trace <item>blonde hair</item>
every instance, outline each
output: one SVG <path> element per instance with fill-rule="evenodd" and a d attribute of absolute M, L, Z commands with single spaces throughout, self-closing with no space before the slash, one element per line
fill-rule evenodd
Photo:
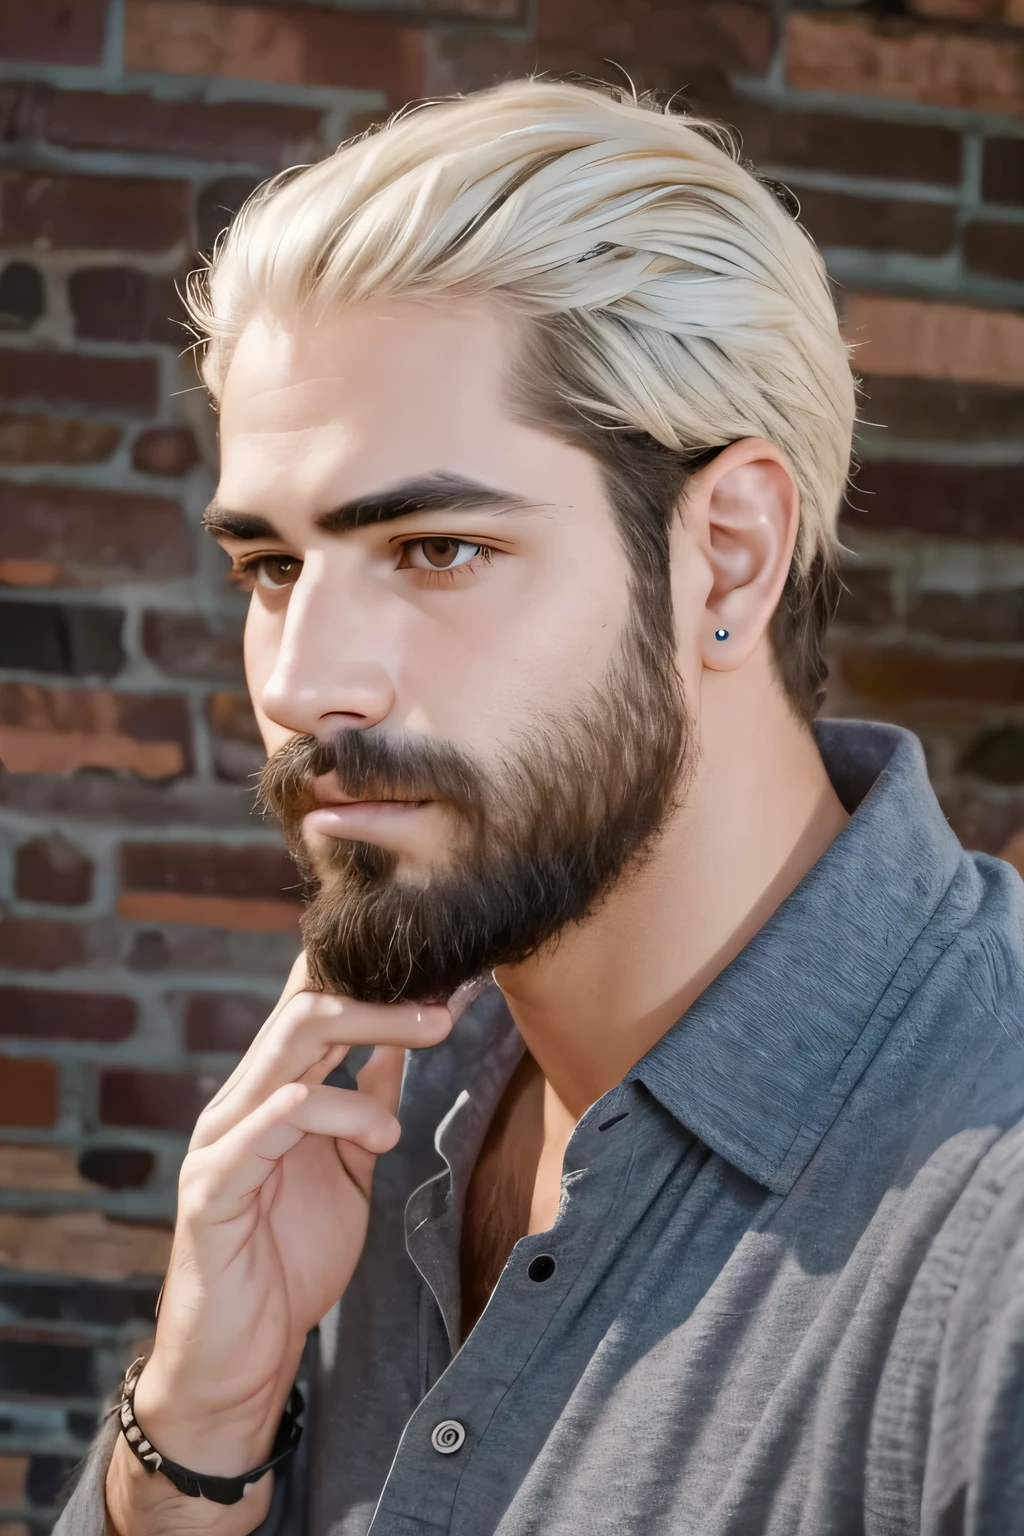
<path fill-rule="evenodd" d="M 801 520 L 792 574 L 804 595 L 836 561 L 838 516 L 848 470 L 855 410 L 854 383 L 821 256 L 809 237 L 769 188 L 741 164 L 731 135 L 717 125 L 592 87 L 532 78 L 408 111 L 317 164 L 279 175 L 254 193 L 218 245 L 207 273 L 195 275 L 189 295 L 193 320 L 206 343 L 203 373 L 213 396 L 219 398 L 236 341 L 254 314 L 394 297 L 491 297 L 526 319 L 525 332 L 548 358 L 562 404 L 592 429 L 639 435 L 686 461 L 745 436 L 764 436 L 785 452 L 801 494 Z"/>

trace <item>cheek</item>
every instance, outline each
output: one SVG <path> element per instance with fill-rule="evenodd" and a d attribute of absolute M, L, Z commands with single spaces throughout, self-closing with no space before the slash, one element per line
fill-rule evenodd
<path fill-rule="evenodd" d="M 282 622 L 268 612 L 256 601 L 251 600 L 244 631 L 243 652 L 246 681 L 263 742 L 269 756 L 289 739 L 291 732 L 268 718 L 261 706 L 263 691 L 276 665 L 281 640 Z"/>
<path fill-rule="evenodd" d="M 582 560 L 578 552 L 548 566 L 511 556 L 482 583 L 480 593 L 462 598 L 442 624 L 431 617 L 419 630 L 414 622 L 401 647 L 402 673 L 397 692 L 408 708 L 402 725 L 448 737 L 485 752 L 504 737 L 531 729 L 541 716 L 558 716 L 575 705 L 590 686 L 600 683 L 617 650 L 628 613 L 627 571 L 620 560 Z"/>

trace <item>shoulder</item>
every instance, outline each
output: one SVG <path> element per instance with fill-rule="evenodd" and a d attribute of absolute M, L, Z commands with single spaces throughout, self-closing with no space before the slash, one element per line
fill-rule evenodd
<path fill-rule="evenodd" d="M 907 1010 L 941 1057 L 950 1054 L 945 1068 L 964 1060 L 964 1053 L 978 1052 L 976 1067 L 991 1055 L 990 1070 L 999 1073 L 1004 1087 L 1007 1073 L 1017 1076 L 1022 1090 L 1019 1100 L 1024 1113 L 1024 880 L 1007 862 L 979 853 L 963 853 L 943 899 L 929 921 L 910 954 L 909 976 L 900 978 L 907 987 Z M 1016 1115 L 1002 1115 L 1000 1122 L 1005 1129 Z"/>
<path fill-rule="evenodd" d="M 987 1153 L 933 1245 L 951 1291 L 944 1327 L 929 1436 L 933 1465 L 941 1471 L 951 1500 L 962 1487 L 973 1494 L 971 1501 L 989 1513 L 978 1526 L 979 1536 L 1019 1530 L 1021 1489 L 1024 1482 L 1024 1123 L 1012 1126 Z"/>
<path fill-rule="evenodd" d="M 883 1511 L 921 1500 L 921 1528 L 988 1536 L 1005 1536 L 1022 1529 L 1020 1495 L 1024 1482 L 1024 1120 L 1019 1120 L 998 1137 L 976 1166 L 930 1244 L 901 1309 L 876 1401 L 868 1460 L 869 1504 Z M 965 1509 L 976 1511 L 972 1524 L 959 1523 Z M 893 1529 L 882 1520 L 878 1532 Z"/>
<path fill-rule="evenodd" d="M 953 951 L 953 959 L 961 964 L 964 983 L 983 1005 L 997 1012 L 1024 999 L 1024 882 L 1016 870 L 1004 860 L 977 853 L 965 856 L 964 863 L 970 870 L 975 898 L 971 914 L 959 932 Z M 1024 1021 L 1018 1013 L 1015 1021 L 1024 1038 Z"/>

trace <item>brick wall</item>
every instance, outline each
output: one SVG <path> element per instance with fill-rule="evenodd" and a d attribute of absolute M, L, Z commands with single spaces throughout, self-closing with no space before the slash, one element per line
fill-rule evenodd
<path fill-rule="evenodd" d="M 0 0 L 0 621 L 0 1234 L 0 1536 L 48 1531 L 62 1475 L 89 1437 L 99 1401 L 149 1326 L 172 1217 L 176 1167 L 193 1115 L 257 1028 L 297 945 L 293 878 L 274 834 L 250 819 L 247 779 L 260 758 L 240 668 L 241 607 L 223 586 L 220 556 L 195 530 L 212 482 L 212 422 L 181 349 L 174 285 L 252 184 L 280 166 L 311 158 L 408 97 L 476 85 L 533 67 L 607 74 L 613 57 L 642 85 L 677 90 L 740 127 L 748 154 L 798 192 L 804 220 L 825 248 L 865 379 L 861 466 L 846 522 L 850 583 L 833 641 L 832 710 L 902 721 L 921 732 L 948 815 L 967 843 L 1024 860 L 1024 0 L 914 0 L 773 10 L 752 0 L 371 0 L 348 4 L 220 3 L 210 0 Z"/>

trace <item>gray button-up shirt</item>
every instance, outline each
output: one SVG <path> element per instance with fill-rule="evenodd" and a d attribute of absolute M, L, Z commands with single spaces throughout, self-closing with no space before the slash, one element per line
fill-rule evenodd
<path fill-rule="evenodd" d="M 552 1230 L 517 1242 L 483 1315 L 464 1344 L 459 1337 L 459 1235 L 465 1191 L 490 1118 L 523 1048 L 498 990 L 484 992 L 441 1046 L 410 1057 L 402 1094 L 403 1141 L 378 1163 L 367 1249 L 342 1304 L 320 1327 L 308 1433 L 260 1534 L 273 1536 L 809 1536 L 1018 1536 L 1024 1525 L 1024 887 L 1008 864 L 961 851 L 931 791 L 917 740 L 889 726 L 822 722 L 818 745 L 852 821 L 763 929 L 666 1035 L 579 1122 L 565 1156 L 560 1210 Z M 107 1429 L 57 1530 L 63 1536 L 102 1536 L 102 1475 L 113 1433 Z"/>

